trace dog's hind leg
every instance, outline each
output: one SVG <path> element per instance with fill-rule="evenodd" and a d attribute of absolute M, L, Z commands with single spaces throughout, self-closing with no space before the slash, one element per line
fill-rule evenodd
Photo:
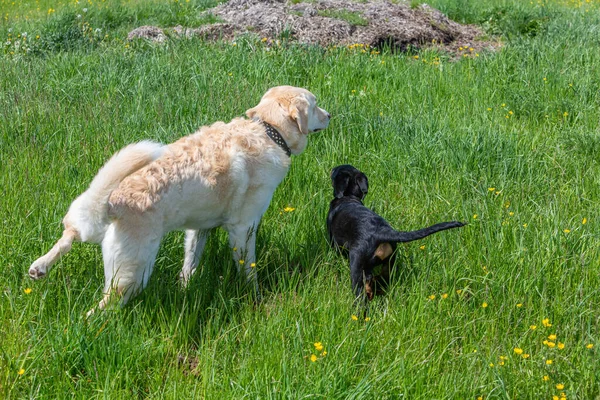
<path fill-rule="evenodd" d="M 137 233 L 120 231 L 114 223 L 109 226 L 102 244 L 105 277 L 104 296 L 98 305 L 97 309 L 101 310 L 118 301 L 122 307 L 127 303 L 130 298 L 136 295 L 146 287 L 153 270 L 155 259 L 159 249 L 161 234 L 141 236 Z M 94 313 L 96 309 L 88 311 L 88 316 Z M 144 230 L 150 233 L 151 230 Z"/>
<path fill-rule="evenodd" d="M 79 232 L 73 227 L 65 227 L 62 237 L 58 241 L 47 254 L 37 259 L 29 268 L 29 276 L 33 279 L 37 280 L 45 276 L 62 255 L 66 254 L 71 248 L 73 241 L 79 240 Z"/>
<path fill-rule="evenodd" d="M 194 273 L 198 265 L 210 232 L 209 230 L 186 230 L 185 241 L 185 255 L 183 267 L 179 277 L 181 283 L 184 287 L 188 284 L 191 277 Z"/>

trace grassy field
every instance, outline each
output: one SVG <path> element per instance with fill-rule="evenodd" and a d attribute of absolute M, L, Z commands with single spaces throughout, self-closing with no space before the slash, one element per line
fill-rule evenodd
<path fill-rule="evenodd" d="M 360 48 L 323 50 L 285 45 L 268 48 L 259 38 L 212 44 L 194 40 L 171 41 L 161 46 L 125 42 L 128 29 L 145 24 L 196 26 L 210 21 L 198 14 L 215 1 L 150 2 L 117 0 L 74 2 L 0 0 L 0 357 L 0 398 L 266 398 L 382 399 L 600 399 L 600 213 L 600 5 L 599 1 L 436 0 L 428 2 L 460 22 L 477 23 L 504 42 L 503 50 L 453 61 L 445 54 L 428 50 L 417 54 L 361 53 Z M 169 142 L 193 131 L 197 126 L 242 115 L 271 85 L 289 84 L 309 88 L 333 117 L 329 128 L 311 137 L 306 153 L 295 157 L 289 174 L 278 189 L 259 229 L 257 266 L 263 301 L 258 305 L 235 270 L 223 232 L 212 235 L 202 261 L 203 268 L 185 292 L 176 282 L 183 258 L 183 235 L 177 231 L 165 237 L 149 287 L 125 307 L 84 320 L 84 313 L 100 300 L 104 273 L 99 245 L 77 244 L 43 281 L 32 282 L 27 275 L 28 265 L 50 248 L 62 231 L 61 221 L 71 201 L 85 189 L 103 162 L 124 145 L 144 138 Z M 333 165 L 351 163 L 368 174 L 371 189 L 365 202 L 401 229 L 408 230 L 455 218 L 470 223 L 465 227 L 402 246 L 390 290 L 374 301 L 367 322 L 354 310 L 347 263 L 326 245 L 325 218 L 332 192 L 328 174 Z"/>

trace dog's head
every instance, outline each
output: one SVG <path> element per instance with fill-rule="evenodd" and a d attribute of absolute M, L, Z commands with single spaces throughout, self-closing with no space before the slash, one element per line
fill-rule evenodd
<path fill-rule="evenodd" d="M 368 180 L 365 174 L 351 165 L 341 165 L 334 168 L 331 172 L 331 177 L 334 190 L 334 198 L 341 198 L 345 196 L 354 196 L 362 200 L 368 192 Z"/>
<path fill-rule="evenodd" d="M 279 131 L 294 154 L 300 154 L 307 145 L 307 134 L 325 129 L 329 125 L 330 115 L 327 111 L 318 107 L 316 97 L 306 89 L 289 86 L 278 86 L 268 90 L 262 98 L 258 105 L 246 111 L 247 117 L 259 119 L 273 126 Z"/>

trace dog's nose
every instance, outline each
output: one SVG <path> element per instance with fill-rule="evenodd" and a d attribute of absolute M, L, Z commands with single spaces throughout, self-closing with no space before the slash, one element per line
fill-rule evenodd
<path fill-rule="evenodd" d="M 329 120 L 331 118 L 331 114 L 328 112 L 326 112 L 326 115 Z"/>

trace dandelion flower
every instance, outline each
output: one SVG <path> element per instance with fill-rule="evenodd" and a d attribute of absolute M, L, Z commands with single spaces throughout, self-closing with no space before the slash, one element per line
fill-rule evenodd
<path fill-rule="evenodd" d="M 372 319 L 370 317 L 365 317 L 365 322 L 368 322 Z"/>
<path fill-rule="evenodd" d="M 488 111 L 492 111 L 492 108 L 488 107 L 487 110 Z"/>
<path fill-rule="evenodd" d="M 291 212 L 295 210 L 295 208 L 291 207 L 287 206 L 289 207 L 285 207 L 284 210 L 284 212 Z"/>
<path fill-rule="evenodd" d="M 523 223 L 523 228 L 527 228 L 528 224 L 526 222 L 524 225 Z"/>
<path fill-rule="evenodd" d="M 478 218 L 478 214 L 474 214 L 473 217 L 473 219 L 477 219 Z"/>
<path fill-rule="evenodd" d="M 461 295 L 462 291 L 463 290 L 459 289 L 455 291 L 457 292 L 456 293 L 459 295 Z"/>
<path fill-rule="evenodd" d="M 523 350 L 520 348 L 514 348 L 514 353 L 518 355 L 519 355 L 523 354 Z"/>
<path fill-rule="evenodd" d="M 419 247 L 421 251 L 422 250 L 425 250 L 425 245 L 423 245 Z"/>
<path fill-rule="evenodd" d="M 551 359 L 549 359 L 545 361 L 546 365 L 551 365 L 553 364 L 553 360 Z"/>
<path fill-rule="evenodd" d="M 570 233 L 571 232 L 570 229 L 565 229 L 562 231 L 566 234 Z"/>
<path fill-rule="evenodd" d="M 583 218 L 582 223 L 584 226 L 587 222 L 587 218 Z"/>
<path fill-rule="evenodd" d="M 317 360 L 317 356 L 314 354 L 312 354 L 310 358 L 310 359 L 312 362 L 316 362 Z"/>
<path fill-rule="evenodd" d="M 568 112 L 565 111 L 563 114 L 563 117 L 567 117 L 568 116 Z"/>
<path fill-rule="evenodd" d="M 526 354 L 522 354 L 522 357 L 523 359 L 527 359 L 531 356 L 529 354 L 525 353 Z"/>
<path fill-rule="evenodd" d="M 544 382 L 545 381 L 549 381 L 550 380 L 549 376 L 545 375 L 543 377 Z"/>
<path fill-rule="evenodd" d="M 355 315 L 352 315 L 351 318 L 352 320 L 357 321 L 358 319 L 359 318 Z"/>
<path fill-rule="evenodd" d="M 587 349 L 591 349 L 595 346 L 591 343 L 590 343 L 586 345 L 586 346 Z"/>
<path fill-rule="evenodd" d="M 428 299 L 431 300 L 435 300 L 435 294 L 434 294 L 427 296 Z"/>
<path fill-rule="evenodd" d="M 558 384 L 556 384 L 556 389 L 559 390 L 563 390 L 565 386 L 563 385 L 565 384 L 560 383 Z"/>
<path fill-rule="evenodd" d="M 488 303 L 487 302 L 483 302 L 482 305 L 483 308 L 487 308 L 488 307 Z"/>
<path fill-rule="evenodd" d="M 442 299 L 445 299 L 449 296 L 448 295 L 447 293 L 443 293 L 441 296 Z"/>
<path fill-rule="evenodd" d="M 256 267 L 256 263 L 251 263 L 250 266 L 251 268 L 255 268 Z"/>
<path fill-rule="evenodd" d="M 544 318 L 542 321 L 542 326 L 543 324 L 546 328 L 550 328 L 552 325 L 549 318 Z"/>
<path fill-rule="evenodd" d="M 30 294 L 32 291 L 32 289 L 30 288 L 26 288 L 25 290 L 24 288 L 24 293 L 26 294 Z"/>
<path fill-rule="evenodd" d="M 534 330 L 538 327 L 535 325 L 530 325 L 530 329 L 533 330 Z"/>
<path fill-rule="evenodd" d="M 548 336 L 548 339 L 551 340 L 556 340 L 557 336 L 554 334 L 552 334 Z"/>
<path fill-rule="evenodd" d="M 524 305 L 522 303 L 518 303 L 517 302 L 516 307 L 520 308 Z"/>
<path fill-rule="evenodd" d="M 18 370 L 17 374 L 19 375 L 23 375 L 25 372 L 26 371 L 22 368 Z"/>
<path fill-rule="evenodd" d="M 561 350 L 564 349 L 565 345 L 564 343 L 560 342 L 558 342 L 557 347 L 557 348 Z"/>
<path fill-rule="evenodd" d="M 321 342 L 317 342 L 313 344 L 315 345 L 314 346 L 316 350 L 320 352 L 321 351 L 322 351 L 324 347 Z"/>
<path fill-rule="evenodd" d="M 324 351 L 321 353 L 321 357 L 322 355 L 323 357 L 327 355 L 328 354 L 327 351 Z"/>
<path fill-rule="evenodd" d="M 557 345 L 553 342 L 547 342 L 547 346 L 550 348 L 553 348 Z"/>
<path fill-rule="evenodd" d="M 559 400 L 559 397 L 555 395 L 553 395 L 552 400 Z"/>
<path fill-rule="evenodd" d="M 514 212 L 509 212 L 509 216 L 514 216 Z"/>
<path fill-rule="evenodd" d="M 495 187 L 492 187 L 488 188 L 488 191 L 492 192 L 495 191 Z"/>

